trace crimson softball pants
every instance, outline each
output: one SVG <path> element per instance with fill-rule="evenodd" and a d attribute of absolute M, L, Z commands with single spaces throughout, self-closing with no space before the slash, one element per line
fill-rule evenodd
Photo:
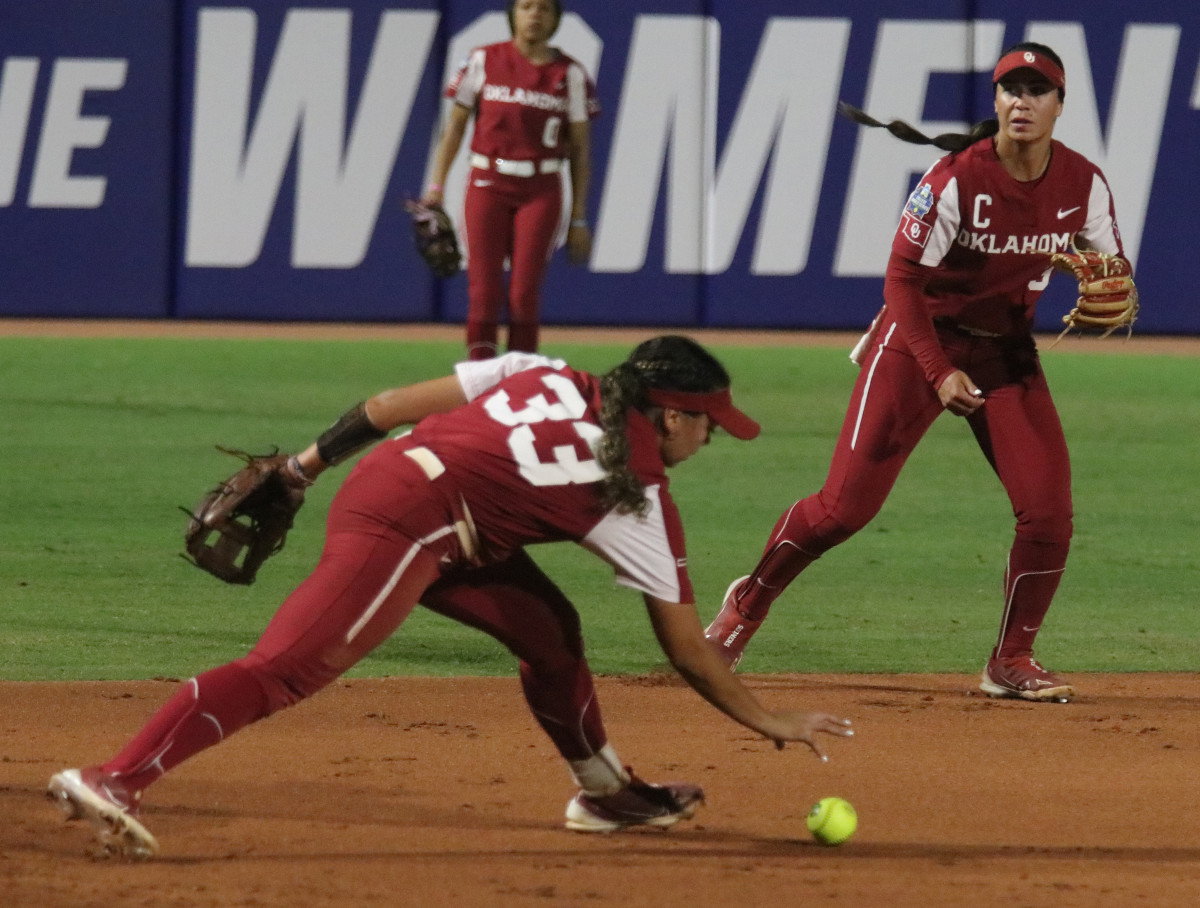
<path fill-rule="evenodd" d="M 940 336 L 947 354 L 983 391 L 987 403 L 967 420 L 983 453 L 1008 493 L 1016 521 L 1015 535 L 1004 577 L 1005 609 L 996 653 L 1009 656 L 1029 651 L 1064 569 L 1073 528 L 1069 457 L 1062 428 L 1034 348 L 991 339 Z M 914 358 L 905 350 L 889 346 L 890 335 L 882 333 L 857 378 L 824 485 L 817 493 L 796 502 L 779 518 L 751 579 L 742 589 L 737 606 L 746 617 L 761 618 L 784 588 L 816 558 L 862 529 L 880 511 L 906 460 L 944 408 Z M 933 537 L 960 535 L 961 528 L 933 528 Z"/>
<path fill-rule="evenodd" d="M 442 556 L 455 552 L 458 542 L 453 516 L 431 491 L 425 474 L 401 454 L 385 453 L 377 459 L 375 450 L 353 471 L 331 505 L 324 551 L 314 572 L 285 600 L 249 655 L 188 680 L 103 769 L 120 776 L 131 790 L 140 791 L 177 764 L 248 725 L 319 691 L 390 636 L 420 600 L 436 611 L 492 635 L 519 657 L 522 688 L 532 711 L 566 760 L 585 759 L 607 742 L 583 646 L 578 615 L 568 600 L 523 551 L 502 563 L 441 576 Z"/>
<path fill-rule="evenodd" d="M 508 176 L 488 170 L 471 169 L 464 203 L 468 258 L 468 296 L 467 337 L 468 355 L 473 359 L 488 358 L 498 351 L 498 326 L 502 311 L 507 307 L 509 320 L 508 350 L 537 352 L 542 284 L 561 224 L 563 192 L 560 173 L 540 174 L 527 178 Z M 511 276 L 506 289 L 504 261 L 510 260 Z"/>

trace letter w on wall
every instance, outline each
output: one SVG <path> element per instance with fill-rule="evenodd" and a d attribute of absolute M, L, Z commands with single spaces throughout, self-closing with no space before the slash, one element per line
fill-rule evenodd
<path fill-rule="evenodd" d="M 347 130 L 351 12 L 334 8 L 288 11 L 255 116 L 250 114 L 258 17 L 251 9 L 205 9 L 199 13 L 185 255 L 188 267 L 244 267 L 258 260 L 286 169 L 296 145 L 297 163 L 291 265 L 303 268 L 351 268 L 365 257 L 437 25 L 436 11 L 388 11 L 382 15 L 351 128 Z"/>

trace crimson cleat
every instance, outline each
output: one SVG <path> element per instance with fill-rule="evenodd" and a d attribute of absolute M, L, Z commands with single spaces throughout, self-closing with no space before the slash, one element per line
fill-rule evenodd
<path fill-rule="evenodd" d="M 1042 702 L 1068 702 L 1074 695 L 1074 688 L 1058 676 L 1046 670 L 1030 655 L 1025 655 L 1000 659 L 994 658 L 989 661 L 982 674 L 979 688 L 990 696 L 1013 698 Z"/>
<path fill-rule="evenodd" d="M 644 782 L 631 774 L 631 780 L 625 787 L 612 795 L 594 796 L 581 791 L 569 803 L 566 810 L 566 828 L 573 831 L 610 833 L 619 829 L 642 825 L 668 829 L 678 821 L 691 818 L 704 797 L 701 787 L 689 783 L 675 782 L 658 785 Z"/>
<path fill-rule="evenodd" d="M 95 829 L 100 843 L 107 853 L 131 858 L 144 859 L 158 854 L 158 842 L 136 817 L 140 793 L 131 793 L 115 778 L 100 771 L 97 766 L 81 769 L 68 769 L 54 775 L 49 782 L 47 795 L 63 812 L 67 820 L 86 819 Z"/>
<path fill-rule="evenodd" d="M 762 624 L 762 620 L 748 619 L 737 610 L 735 599 L 735 593 L 749 575 L 734 580 L 727 589 L 720 611 L 705 631 L 705 635 L 731 671 L 735 670 L 744 655 L 744 651 L 750 639 Z"/>

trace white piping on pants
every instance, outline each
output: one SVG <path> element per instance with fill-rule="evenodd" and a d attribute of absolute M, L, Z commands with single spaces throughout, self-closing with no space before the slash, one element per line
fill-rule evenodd
<path fill-rule="evenodd" d="M 399 581 L 422 547 L 456 531 L 456 526 L 447 526 L 413 543 L 387 581 L 368 607 L 347 633 L 345 639 L 346 643 L 352 642 L 374 616 L 395 588 Z"/>
<path fill-rule="evenodd" d="M 876 355 L 872 362 L 862 394 L 854 430 L 850 444 L 851 450 L 855 449 L 858 434 L 873 378 L 874 372 L 884 349 L 887 345 L 898 324 L 894 322 L 888 331 L 884 339 L 877 349 Z"/>
<path fill-rule="evenodd" d="M 1055 574 L 1061 574 L 1065 572 L 1065 568 L 1023 572 L 1014 578 L 1005 601 L 1000 626 L 1000 632 L 998 640 L 998 645 L 1003 643 L 1006 634 L 1012 606 L 1019 583 L 1024 577 Z M 1011 552 L 1006 565 L 1006 587 L 1008 574 L 1011 570 Z M 1032 632 L 1041 628 L 1024 628 L 1028 632 Z"/>

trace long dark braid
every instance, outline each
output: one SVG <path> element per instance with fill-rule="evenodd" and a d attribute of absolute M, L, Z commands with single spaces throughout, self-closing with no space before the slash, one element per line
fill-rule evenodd
<path fill-rule="evenodd" d="M 838 101 L 838 112 L 843 116 L 861 125 L 886 129 L 893 135 L 909 143 L 931 145 L 950 152 L 959 152 L 980 140 L 996 134 L 999 128 L 998 121 L 994 118 L 987 119 L 975 124 L 967 133 L 945 133 L 931 137 L 924 134 L 903 120 L 893 120 L 885 123 L 875 119 L 860 109 L 843 101 Z"/>
<path fill-rule="evenodd" d="M 967 133 L 946 133 L 931 137 L 924 134 L 903 120 L 893 120 L 885 123 L 875 119 L 860 109 L 843 101 L 839 101 L 837 110 L 841 115 L 861 125 L 886 129 L 893 135 L 909 143 L 932 145 L 948 152 L 959 152 L 980 140 L 997 134 L 1000 125 L 995 118 L 988 118 L 973 125 Z M 1014 51 L 1030 50 L 1047 56 L 1062 68 L 1061 58 L 1049 47 L 1037 42 L 1021 42 L 1004 49 L 1001 58 Z M 1058 89 L 1060 100 L 1064 97 L 1063 89 Z"/>
<path fill-rule="evenodd" d="M 708 351 L 691 339 L 675 335 L 664 335 L 647 341 L 636 347 L 625 361 L 602 376 L 600 421 L 603 433 L 595 452 L 599 463 L 608 473 L 599 485 L 603 504 L 622 513 L 645 514 L 649 508 L 642 485 L 629 467 L 630 447 L 626 430 L 629 409 L 647 410 L 646 389 L 653 388 L 676 391 L 705 392 L 723 389 L 731 384 L 726 370 Z"/>

